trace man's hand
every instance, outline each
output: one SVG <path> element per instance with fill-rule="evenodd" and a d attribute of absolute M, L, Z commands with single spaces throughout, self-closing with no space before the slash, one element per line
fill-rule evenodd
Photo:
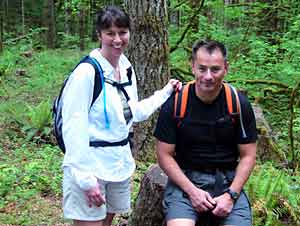
<path fill-rule="evenodd" d="M 94 205 L 98 207 L 105 203 L 105 200 L 101 193 L 98 182 L 97 185 L 97 186 L 90 189 L 85 192 L 85 193 L 87 197 L 88 206 L 91 207 Z"/>
<path fill-rule="evenodd" d="M 205 212 L 211 210 L 215 208 L 216 202 L 211 196 L 209 193 L 203 190 L 202 189 L 196 188 L 193 193 L 190 194 L 189 197 L 192 203 L 192 206 L 199 212 Z"/>
<path fill-rule="evenodd" d="M 228 193 L 225 193 L 219 196 L 214 198 L 214 200 L 216 203 L 215 209 L 213 209 L 212 213 L 217 216 L 221 217 L 225 217 L 229 215 L 232 210 L 234 202 L 233 201 Z"/>

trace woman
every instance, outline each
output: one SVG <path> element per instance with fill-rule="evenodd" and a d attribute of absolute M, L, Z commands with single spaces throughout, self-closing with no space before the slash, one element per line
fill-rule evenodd
<path fill-rule="evenodd" d="M 90 109 L 93 93 L 95 70 L 89 63 L 83 63 L 78 66 L 70 77 L 63 94 L 63 128 L 62 128 L 66 151 L 63 163 L 64 176 L 63 185 L 63 194 L 64 198 L 63 205 L 65 217 L 74 221 L 74 225 L 87 225 L 110 226 L 115 214 L 127 212 L 130 208 L 130 178 L 134 171 L 135 165 L 128 141 L 128 134 L 133 122 L 145 120 L 168 99 L 174 89 L 181 89 L 181 82 L 172 79 L 162 90 L 157 91 L 150 97 L 138 102 L 135 73 L 131 68 L 131 62 L 122 54 L 129 43 L 130 29 L 130 20 L 127 14 L 115 6 L 109 6 L 97 14 L 97 31 L 101 47 L 91 51 L 90 56 L 96 59 L 100 64 L 104 72 L 105 83 L 99 96 Z M 90 141 L 104 142 L 109 145 L 98 145 L 90 146 Z M 125 86 L 118 86 L 118 84 L 128 84 Z"/>

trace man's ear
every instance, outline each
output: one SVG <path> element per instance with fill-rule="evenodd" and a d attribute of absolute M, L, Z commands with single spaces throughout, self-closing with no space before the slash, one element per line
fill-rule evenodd
<path fill-rule="evenodd" d="M 227 74 L 229 69 L 229 65 L 227 60 L 225 60 L 225 76 Z"/>
<path fill-rule="evenodd" d="M 191 62 L 191 65 L 192 73 L 195 74 L 194 68 L 195 66 L 194 62 L 191 60 L 190 64 Z"/>

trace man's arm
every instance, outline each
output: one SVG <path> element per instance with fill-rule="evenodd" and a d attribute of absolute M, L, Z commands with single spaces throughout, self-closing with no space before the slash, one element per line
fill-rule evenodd
<path fill-rule="evenodd" d="M 159 165 L 169 178 L 173 182 L 179 186 L 189 197 L 191 201 L 194 208 L 200 212 L 204 212 L 214 208 L 215 202 L 208 192 L 198 188 L 188 179 L 181 169 L 177 163 L 174 158 L 175 152 L 175 145 L 166 143 L 158 140 L 156 149 L 157 151 L 157 157 Z"/>
<path fill-rule="evenodd" d="M 243 187 L 247 181 L 255 165 L 256 159 L 256 143 L 250 143 L 248 144 L 239 144 L 240 158 L 239 163 L 236 169 L 236 173 L 233 181 L 230 186 L 230 188 L 232 191 L 240 193 L 242 191 Z M 226 216 L 231 212 L 233 205 L 233 201 L 228 193 L 225 193 L 220 196 L 215 198 L 215 200 L 217 204 L 216 208 L 213 210 L 213 214 L 217 215 L 218 216 Z"/>
<path fill-rule="evenodd" d="M 240 144 L 239 146 L 240 156 L 240 160 L 238 165 L 236 169 L 236 173 L 233 181 L 230 187 L 230 189 L 236 192 L 240 193 L 243 187 L 247 181 L 255 165 L 256 161 L 256 143 L 251 143 L 247 144 Z"/>

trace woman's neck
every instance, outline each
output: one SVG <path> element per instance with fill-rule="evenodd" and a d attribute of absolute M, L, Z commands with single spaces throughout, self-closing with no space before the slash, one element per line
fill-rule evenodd
<path fill-rule="evenodd" d="M 114 69 L 116 69 L 118 66 L 119 61 L 119 57 L 114 57 L 112 56 L 108 53 L 102 49 L 99 49 L 100 52 L 102 56 L 106 58 L 107 61 L 111 64 Z"/>

